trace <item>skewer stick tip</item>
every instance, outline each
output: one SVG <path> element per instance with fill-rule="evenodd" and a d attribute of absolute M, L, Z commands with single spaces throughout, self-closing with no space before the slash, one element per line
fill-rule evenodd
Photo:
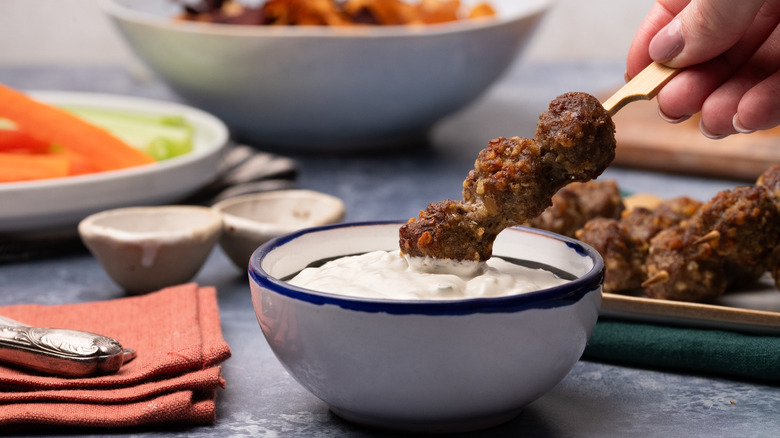
<path fill-rule="evenodd" d="M 713 230 L 708 233 L 700 237 L 693 242 L 694 245 L 698 245 L 718 240 L 721 236 L 720 232 L 716 230 Z"/>
<path fill-rule="evenodd" d="M 620 109 L 628 103 L 639 100 L 649 100 L 653 98 L 663 86 L 677 74 L 681 70 L 668 67 L 654 61 L 603 103 L 604 108 L 609 112 L 610 116 L 614 116 Z"/>
<path fill-rule="evenodd" d="M 669 281 L 670 277 L 669 273 L 665 270 L 661 270 L 641 283 L 641 287 L 648 287 L 652 285 L 665 283 Z"/>

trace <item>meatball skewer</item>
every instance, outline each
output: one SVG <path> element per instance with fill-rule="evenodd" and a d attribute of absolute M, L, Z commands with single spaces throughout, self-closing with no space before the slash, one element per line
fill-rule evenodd
<path fill-rule="evenodd" d="M 574 236 L 595 248 L 604 258 L 606 269 L 604 288 L 605 292 L 617 292 L 633 290 L 639 288 L 647 277 L 646 261 L 650 240 L 663 230 L 675 226 L 681 222 L 688 219 L 696 213 L 701 203 L 691 198 L 684 196 L 663 201 L 652 210 L 644 207 L 638 207 L 623 213 L 620 219 L 604 218 L 594 218 L 587 222 Z"/>
<path fill-rule="evenodd" d="M 665 231 L 652 240 L 646 263 L 649 277 L 642 285 L 645 289 L 645 293 L 651 297 L 692 301 L 704 301 L 717 297 L 733 285 L 757 280 L 766 270 L 772 270 L 777 285 L 777 248 L 780 243 L 780 194 L 780 166 L 774 166 L 762 175 L 755 186 L 741 187 L 721 192 L 701 208 L 689 222 Z"/>
<path fill-rule="evenodd" d="M 540 115 L 534 139 L 515 137 L 508 139 L 502 137 L 491 141 L 479 154 L 474 166 L 463 183 L 463 200 L 431 203 L 415 218 L 410 219 L 399 231 L 399 245 L 402 253 L 408 256 L 458 260 L 485 261 L 491 257 L 493 242 L 498 234 L 507 227 L 524 223 L 538 216 L 552 204 L 551 198 L 562 187 L 572 182 L 583 182 L 596 178 L 613 160 L 615 152 L 614 124 L 610 116 L 595 97 L 585 93 L 567 93 L 552 100 L 547 111 Z"/>
<path fill-rule="evenodd" d="M 625 208 L 617 183 L 611 179 L 606 181 L 590 181 L 583 183 L 574 182 L 564 187 L 552 196 L 552 205 L 543 211 L 541 215 L 526 222 L 522 225 L 543 229 L 574 238 L 577 232 L 590 220 L 597 217 L 619 219 Z"/>

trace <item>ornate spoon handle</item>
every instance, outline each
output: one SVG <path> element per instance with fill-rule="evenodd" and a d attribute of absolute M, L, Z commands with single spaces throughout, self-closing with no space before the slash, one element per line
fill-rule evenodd
<path fill-rule="evenodd" d="M 44 373 L 70 377 L 81 377 L 113 373 L 119 370 L 123 364 L 135 358 L 135 351 L 123 348 L 119 342 L 112 338 L 93 333 L 75 330 L 34 327 L 0 316 L 0 361 Z"/>

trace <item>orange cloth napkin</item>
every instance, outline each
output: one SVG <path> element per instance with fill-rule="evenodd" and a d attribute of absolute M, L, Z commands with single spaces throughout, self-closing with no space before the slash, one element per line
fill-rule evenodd
<path fill-rule="evenodd" d="M 46 425 L 92 427 L 121 427 L 160 423 L 171 424 L 208 424 L 216 420 L 215 400 L 217 388 L 225 388 L 219 363 L 230 357 L 230 350 L 222 335 L 215 288 L 184 284 L 144 295 L 99 302 L 53 306 L 25 305 L 0 307 L 0 314 L 33 326 L 76 329 L 98 333 L 115 338 L 125 347 L 135 349 L 138 356 L 114 374 L 87 378 L 65 378 L 35 374 L 25 370 L 0 365 L 0 428 L 5 426 Z"/>

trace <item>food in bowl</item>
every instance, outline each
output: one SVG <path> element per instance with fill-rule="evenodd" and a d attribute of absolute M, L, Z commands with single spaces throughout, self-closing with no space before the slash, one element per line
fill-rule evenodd
<path fill-rule="evenodd" d="M 495 15 L 493 8 L 487 3 L 480 3 L 465 11 L 459 0 L 423 0 L 415 4 L 400 0 L 348 0 L 344 1 L 326 0 L 315 1 L 307 0 L 268 0 L 260 5 L 247 5 L 235 0 L 215 1 L 202 1 L 193 3 L 189 2 L 183 4 L 185 10 L 179 19 L 215 23 L 249 25 L 319 25 L 340 26 L 363 25 L 416 25 L 449 22 L 465 18 L 481 18 Z"/>
<path fill-rule="evenodd" d="M 496 257 L 520 260 L 568 272 L 573 279 L 556 286 L 510 296 L 462 299 L 365 298 L 295 286 L 286 280 L 314 262 L 375 251 L 397 251 L 399 222 L 346 224 L 302 230 L 267 242 L 253 254 L 248 270 L 254 309 L 265 338 L 284 367 L 301 385 L 328 404 L 331 410 L 344 419 L 369 426 L 416 432 L 461 432 L 489 427 L 513 419 L 524 406 L 543 395 L 563 379 L 581 355 L 597 319 L 604 262 L 595 251 L 578 241 L 543 231 L 517 227 L 504 230 L 494 244 Z"/>
<path fill-rule="evenodd" d="M 415 260 L 406 259 L 396 251 L 378 251 L 358 255 L 348 256 L 329 261 L 321 266 L 306 268 L 289 280 L 291 284 L 309 289 L 358 297 L 418 300 L 449 300 L 509 296 L 543 289 L 564 284 L 567 280 L 546 269 L 528 267 L 499 258 L 492 258 L 486 262 L 453 261 L 444 265 L 437 263 L 426 266 L 414 265 Z"/>
<path fill-rule="evenodd" d="M 474 101 L 496 82 L 515 61 L 551 4 L 551 0 L 494 0 L 490 2 L 497 12 L 493 19 L 467 20 L 420 26 L 249 26 L 174 20 L 181 12 L 181 4 L 165 0 L 102 0 L 101 4 L 135 53 L 179 96 L 225 121 L 237 140 L 269 150 L 333 152 L 398 148 L 423 140 L 436 123 Z"/>

